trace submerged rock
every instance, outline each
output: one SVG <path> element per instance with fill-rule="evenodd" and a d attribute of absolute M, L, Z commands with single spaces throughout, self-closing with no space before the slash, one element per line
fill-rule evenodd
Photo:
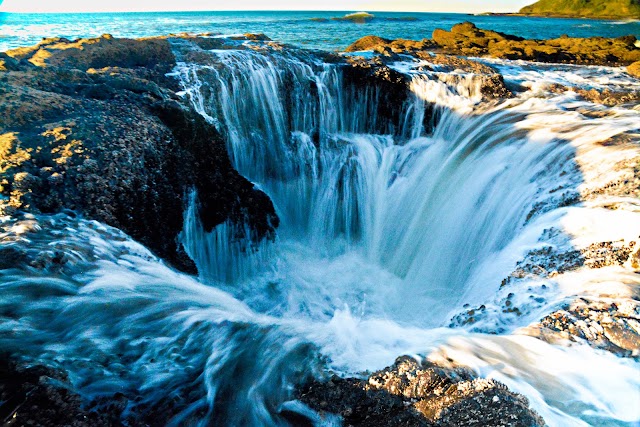
<path fill-rule="evenodd" d="M 177 244 L 176 237 L 182 228 L 183 214 L 189 192 L 194 188 L 199 194 L 201 219 L 207 230 L 227 220 L 240 224 L 249 222 L 255 240 L 270 236 L 279 222 L 269 198 L 236 172 L 229 161 L 224 141 L 214 127 L 176 95 L 177 82 L 165 76 L 176 63 L 168 39 L 120 39 L 104 36 L 99 38 L 82 40 L 48 39 L 34 47 L 9 51 L 9 57 L 35 66 L 20 65 L 0 74 L 0 215 L 15 215 L 20 212 L 49 213 L 70 209 L 123 230 L 177 267 L 194 273 L 194 266 Z"/>
<path fill-rule="evenodd" d="M 339 378 L 335 376 L 326 381 L 309 383 L 298 392 L 300 400 L 321 414 L 337 414 L 342 417 L 344 425 L 357 426 L 470 426 L 517 426 L 528 427 L 545 425 L 544 421 L 530 408 L 526 398 L 510 391 L 502 384 L 494 380 L 478 379 L 469 369 L 443 367 L 427 361 L 419 362 L 407 356 L 396 359 L 394 365 L 372 374 L 367 380 Z"/>

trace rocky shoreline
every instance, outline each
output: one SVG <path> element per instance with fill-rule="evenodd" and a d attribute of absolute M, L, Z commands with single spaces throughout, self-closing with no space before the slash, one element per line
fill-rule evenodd
<path fill-rule="evenodd" d="M 503 33 L 477 28 L 474 23 L 466 22 L 452 26 L 451 30 L 436 29 L 431 38 L 418 41 L 400 39 L 390 40 L 374 36 L 367 36 L 356 41 L 347 48 L 347 52 L 370 50 L 388 57 L 403 54 L 424 58 L 437 54 L 498 58 L 512 60 L 522 60 L 549 63 L 564 63 L 586 65 L 626 66 L 628 74 L 640 78 L 640 48 L 636 45 L 639 41 L 633 35 L 612 39 L 599 37 L 587 38 L 575 38 L 565 37 L 547 40 L 529 40 Z"/>
<path fill-rule="evenodd" d="M 175 65 L 176 60 L 167 39 L 128 40 L 104 36 L 96 39 L 81 40 L 49 39 L 34 47 L 6 52 L 0 72 L 0 177 L 0 215 L 14 215 L 22 213 L 53 213 L 68 209 L 121 229 L 150 248 L 164 259 L 182 270 L 194 273 L 196 268 L 175 240 L 183 225 L 183 214 L 189 192 L 194 189 L 198 192 L 201 219 L 207 231 L 227 220 L 240 224 L 251 222 L 255 240 L 271 237 L 278 222 L 271 200 L 232 168 L 224 143 L 214 126 L 208 123 L 175 93 L 179 90 L 175 80 L 165 76 Z"/>
<path fill-rule="evenodd" d="M 287 49 L 259 34 L 227 39 L 183 35 L 135 40 L 104 37 L 84 40 L 48 39 L 37 46 L 0 53 L 0 216 L 22 217 L 72 211 L 123 230 L 173 266 L 193 274 L 196 268 L 175 240 L 183 225 L 183 213 L 190 190 L 198 191 L 201 219 L 207 231 L 226 221 L 250 226 L 252 240 L 273 239 L 279 219 L 269 198 L 232 168 L 223 139 L 217 130 L 180 97 L 177 82 L 168 75 L 178 61 L 175 54 L 194 55 L 198 52 L 182 52 L 171 43 L 192 42 L 203 49 L 236 48 L 248 41 L 262 41 L 271 49 Z M 307 383 L 298 389 L 295 396 L 322 418 L 335 413 L 351 426 L 403 425 L 410 426 L 542 426 L 545 422 L 531 409 L 526 399 L 498 382 L 482 379 L 464 367 L 453 367 L 402 357 L 392 366 L 363 379 L 332 377 Z M 635 38 L 529 41 L 462 23 L 450 31 L 436 30 L 431 41 L 387 40 L 372 36 L 356 41 L 347 52 L 375 51 L 377 58 L 325 56 L 327 60 L 345 62 L 347 81 L 375 87 L 387 96 L 378 114 L 392 121 L 407 95 L 407 79 L 388 65 L 402 54 L 426 59 L 444 73 L 460 70 L 482 77 L 482 93 L 486 100 L 513 96 L 500 73 L 490 66 L 460 56 L 487 56 L 497 58 L 613 66 L 627 65 L 630 74 L 640 78 L 640 53 Z M 127 402 L 117 395 L 108 403 L 83 402 L 64 372 L 47 367 L 20 364 L 9 354 L 0 356 L 0 421 L 9 425 L 119 425 Z M 615 304 L 577 300 L 540 321 L 538 336 L 544 339 L 588 339 L 594 346 L 627 356 L 637 357 L 637 336 L 628 333 L 637 323 L 638 305 L 631 304 L 621 316 Z M 601 255 L 601 249 L 614 253 L 603 262 L 637 262 L 639 253 L 629 244 L 625 248 L 595 248 L 591 251 Z M 32 254 L 15 248 L 0 253 L 6 263 L 17 259 L 38 268 Z M 518 265 L 525 273 L 537 274 L 536 264 Z M 597 334 L 589 335 L 595 324 L 612 323 Z M 585 250 L 574 257 L 598 258 Z M 48 265 L 59 263 L 53 256 Z M 567 270 L 575 267 L 568 259 Z"/>

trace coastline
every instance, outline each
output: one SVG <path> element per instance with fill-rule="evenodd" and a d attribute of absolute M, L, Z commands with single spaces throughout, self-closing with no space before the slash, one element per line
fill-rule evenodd
<path fill-rule="evenodd" d="M 588 16 L 576 14 L 542 14 L 520 13 L 517 12 L 511 13 L 483 12 L 485 13 L 473 14 L 473 16 L 495 16 L 518 17 L 550 18 L 559 19 L 577 19 L 592 20 L 596 21 L 600 20 L 605 21 L 628 22 L 636 22 L 640 21 L 640 17 L 631 18 L 627 18 L 620 16 Z"/>
<path fill-rule="evenodd" d="M 202 118 L 170 75 L 178 62 L 192 62 L 207 70 L 221 68 L 208 51 L 239 50 L 271 57 L 288 50 L 316 56 L 343 68 L 346 86 L 356 93 L 382 93 L 383 101 L 371 115 L 390 123 L 401 119 L 397 106 L 408 101 L 411 79 L 392 67 L 403 55 L 426 62 L 422 71 L 432 71 L 453 87 L 479 83 L 476 104 L 501 102 L 534 89 L 507 84 L 498 69 L 469 57 L 490 55 L 493 43 L 516 44 L 528 41 L 463 23 L 421 41 L 374 38 L 352 44 L 353 58 L 304 50 L 273 42 L 263 35 L 246 35 L 233 39 L 184 35 L 136 40 L 105 37 L 87 40 L 49 39 L 38 46 L 0 54 L 3 112 L 12 121 L 2 123 L 4 162 L 1 177 L 3 213 L 16 223 L 4 230 L 11 244 L 2 248 L 2 271 L 12 269 L 45 276 L 50 273 L 64 276 L 74 263 L 73 257 L 46 252 L 46 243 L 37 248 L 21 246 L 22 232 L 33 237 L 46 233 L 48 222 L 32 218 L 68 212 L 69 208 L 127 232 L 184 271 L 195 273 L 184 254 L 174 252 L 175 236 L 181 229 L 188 190 L 195 186 L 204 202 L 198 212 L 207 232 L 228 220 L 248 228 L 254 241 L 271 240 L 279 223 L 273 203 L 263 191 L 232 168 L 222 133 Z M 323 416 L 336 413 L 356 425 L 388 425 L 390 413 L 402 420 L 431 426 L 449 423 L 484 426 L 488 416 L 498 425 L 521 425 L 511 420 L 514 416 L 525 425 L 545 425 L 526 399 L 495 380 L 484 380 L 467 368 L 400 357 L 395 364 L 364 379 L 334 377 L 311 380 L 293 395 Z M 587 303 L 549 314 L 531 334 L 546 342 L 580 340 L 624 357 L 636 357 L 640 342 L 628 325 L 609 321 L 605 314 L 592 321 L 593 329 L 606 322 L 602 333 L 591 336 L 579 327 L 590 311 L 606 312 L 631 324 L 633 315 L 619 310 L 615 304 L 594 309 Z M 88 416 L 66 373 L 51 368 L 0 362 L 0 371 L 12 372 L 11 382 L 0 387 L 3 393 L 15 393 L 30 406 L 63 405 L 71 418 Z M 637 264 L 640 254 L 631 242 L 620 247 L 600 246 L 564 257 L 565 253 L 534 253 L 507 278 L 505 290 L 530 276 L 577 271 L 591 262 L 596 268 Z M 536 44 L 530 54 L 524 48 L 503 60 L 540 59 L 540 63 L 575 62 L 572 50 L 549 51 L 545 44 Z M 115 425 L 135 397 L 115 394 L 112 400 L 90 403 L 105 410 L 98 418 L 106 425 Z M 175 398 L 147 408 L 146 421 L 175 415 L 190 404 Z M 586 63 L 619 67 L 636 63 L 635 56 L 611 58 L 606 54 L 581 60 Z M 482 320 L 489 310 L 471 307 L 455 321 L 468 326 Z M 50 223 L 58 234 L 80 227 L 74 218 Z M 635 181 L 612 188 L 606 184 L 603 191 L 619 191 L 618 196 L 632 194 Z M 576 92 L 578 101 L 590 99 L 572 86 L 547 88 L 558 93 Z M 635 100 L 597 92 L 592 98 L 610 96 L 614 105 L 627 105 Z M 304 411 L 283 409 L 283 417 L 293 423 L 300 421 Z M 436 107 L 423 118 L 426 131 L 437 123 Z M 556 203 L 560 206 L 574 206 L 583 196 L 570 195 Z M 26 418 L 47 416 L 36 409 L 29 414 L 10 407 L 9 416 L 19 413 Z M 499 309 L 514 315 L 513 297 L 507 297 Z M 165 166 L 141 185 L 139 178 L 160 164 Z M 613 49 L 636 51 L 623 39 Z M 173 217 L 171 226 L 156 230 L 166 216 Z M 202 410 L 189 413 L 193 421 L 204 414 Z M 186 401 L 194 391 L 188 388 L 180 397 Z M 81 257 L 84 263 L 95 255 L 89 252 Z M 388 129 L 382 126 L 374 129 L 382 135 Z M 149 162 L 141 166 L 130 158 Z M 539 206 L 532 218 L 547 207 Z M 112 195 L 114 183 L 120 195 Z M 235 378 L 226 387 L 235 388 Z"/>

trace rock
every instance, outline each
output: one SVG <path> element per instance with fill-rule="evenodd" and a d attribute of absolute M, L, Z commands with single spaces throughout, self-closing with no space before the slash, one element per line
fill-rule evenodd
<path fill-rule="evenodd" d="M 42 366 L 29 366 L 20 364 L 10 360 L 5 356 L 0 355 L 0 418 L 6 426 L 32 426 L 36 427 L 57 426 L 87 427 L 92 426 L 120 426 L 119 415 L 125 409 L 126 405 L 113 406 L 113 412 L 103 411 L 99 414 L 83 408 L 80 396 L 74 392 L 67 375 L 62 371 Z"/>
<path fill-rule="evenodd" d="M 418 52 L 416 56 L 433 64 L 438 66 L 438 71 L 447 72 L 461 71 L 465 73 L 475 74 L 481 81 L 481 91 L 485 98 L 489 99 L 502 98 L 509 98 L 514 94 L 506 87 L 503 76 L 495 69 L 489 66 L 473 60 L 455 56 L 439 54 L 432 54 L 428 52 Z"/>
<path fill-rule="evenodd" d="M 640 61 L 636 61 L 630 65 L 626 68 L 627 73 L 635 77 L 640 78 Z"/>
<path fill-rule="evenodd" d="M 584 98 L 592 102 L 608 106 L 615 106 L 623 104 L 637 103 L 640 99 L 640 92 L 636 91 L 621 91 L 599 90 L 594 89 L 588 90 L 576 88 L 573 88 L 574 91 Z"/>
<path fill-rule="evenodd" d="M 526 40 L 515 36 L 478 28 L 472 23 L 456 24 L 451 31 L 436 29 L 433 34 L 433 39 L 442 49 L 446 53 L 473 56 L 486 56 L 516 60 L 527 60 L 543 62 L 589 64 L 590 65 L 627 65 L 640 60 L 640 49 L 635 46 L 635 36 L 630 36 L 612 39 L 600 37 L 584 38 L 575 38 L 563 37 L 547 40 Z M 634 42 L 630 43 L 633 37 Z"/>
<path fill-rule="evenodd" d="M 347 87 L 355 89 L 356 93 L 366 93 L 374 89 L 380 98 L 377 107 L 376 117 L 381 118 L 376 123 L 380 125 L 374 133 L 387 134 L 396 134 L 401 130 L 393 128 L 393 123 L 401 123 L 402 109 L 396 107 L 404 104 L 410 94 L 409 87 L 409 78 L 387 66 L 385 62 L 378 58 L 367 60 L 360 58 L 349 58 L 348 63 L 343 70 L 343 77 Z"/>
<path fill-rule="evenodd" d="M 615 302 L 608 298 L 604 299 L 592 298 L 578 298 L 560 309 L 546 316 L 537 323 L 528 327 L 525 332 L 531 336 L 535 336 L 550 342 L 555 342 L 563 340 L 578 341 L 585 341 L 593 347 L 606 350 L 623 357 L 640 357 L 640 303 L 630 298 L 615 298 Z"/>
<path fill-rule="evenodd" d="M 20 69 L 20 61 L 19 61 L 5 53 L 0 52 L 0 71 L 16 71 Z"/>
<path fill-rule="evenodd" d="M 391 425 L 406 426 L 511 426 L 544 426 L 544 421 L 530 409 L 526 398 L 510 391 L 501 383 L 491 380 L 478 379 L 469 369 L 444 367 L 427 361 L 419 362 L 407 356 L 397 359 L 394 365 L 372 374 L 367 380 L 333 377 L 324 382 L 316 381 L 308 384 L 299 390 L 299 400 L 320 413 L 338 414 L 344 419 L 343 425 L 360 426 L 387 426 Z"/>
<path fill-rule="evenodd" d="M 182 227 L 186 197 L 193 188 L 199 193 L 201 219 L 207 230 L 227 220 L 239 224 L 249 222 L 253 239 L 272 237 L 278 222 L 271 200 L 232 168 L 224 142 L 215 128 L 176 95 L 177 83 L 164 75 L 176 64 L 167 39 L 114 39 L 108 35 L 95 39 L 77 40 L 49 39 L 32 48 L 13 50 L 9 54 L 39 66 L 18 71 L 0 72 L 0 215 L 22 212 L 53 213 L 69 209 L 123 230 L 175 266 L 194 273 L 195 267 L 175 241 Z"/>
<path fill-rule="evenodd" d="M 434 48 L 437 47 L 433 41 L 426 39 L 420 41 L 401 39 L 390 40 L 371 35 L 359 39 L 346 48 L 345 52 L 372 51 L 382 53 L 387 52 L 407 54 L 412 54 Z"/>
<path fill-rule="evenodd" d="M 119 67 L 127 68 L 143 66 L 149 68 L 162 64 L 166 65 L 176 62 L 167 39 L 162 38 L 150 39 L 115 39 L 108 34 L 97 38 L 87 39 L 81 39 L 74 41 L 59 38 L 53 39 L 45 39 L 39 44 L 33 47 L 13 49 L 6 52 L 9 56 L 19 60 L 26 60 L 37 66 L 56 66 L 68 68 L 75 68 L 84 71 L 90 68 Z"/>
<path fill-rule="evenodd" d="M 386 39 L 373 35 L 365 36 L 353 43 L 344 50 L 347 52 L 355 52 L 360 51 L 375 50 L 380 47 L 384 47 L 390 43 L 390 39 Z"/>
<path fill-rule="evenodd" d="M 476 61 L 449 55 L 435 54 L 432 51 L 436 44 L 428 40 L 416 41 L 401 39 L 389 40 L 374 36 L 365 36 L 352 44 L 345 50 L 349 52 L 356 52 L 370 50 L 383 56 L 368 60 L 361 58 L 352 58 L 348 61 L 353 67 L 374 70 L 368 74 L 375 74 L 387 81 L 399 83 L 408 79 L 399 73 L 390 69 L 387 63 L 399 59 L 398 54 L 410 55 L 438 66 L 438 70 L 444 73 L 455 71 L 476 74 L 481 80 L 481 92 L 487 99 L 512 97 L 512 93 L 506 86 L 503 78 L 496 69 Z"/>
<path fill-rule="evenodd" d="M 269 37 L 262 33 L 255 34 L 251 33 L 246 33 L 241 37 L 231 37 L 232 40 L 243 40 L 262 41 L 272 41 Z"/>

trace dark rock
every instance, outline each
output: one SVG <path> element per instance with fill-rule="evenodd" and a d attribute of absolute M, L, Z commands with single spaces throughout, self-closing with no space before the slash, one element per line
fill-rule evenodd
<path fill-rule="evenodd" d="M 124 405 L 110 413 L 104 411 L 99 414 L 83 408 L 81 398 L 73 389 L 66 374 L 62 371 L 42 366 L 31 366 L 19 364 L 10 360 L 5 356 L 0 355 L 0 421 L 5 426 L 26 426 L 43 427 L 58 426 L 83 427 L 120 426 L 119 415 L 125 409 Z"/>
<path fill-rule="evenodd" d="M 352 90 L 354 97 L 372 90 L 380 96 L 375 117 L 378 119 L 378 127 L 374 132 L 384 134 L 395 134 L 398 130 L 391 127 L 393 123 L 400 123 L 402 109 L 397 107 L 404 105 L 410 93 L 409 88 L 409 77 L 392 69 L 379 59 L 367 60 L 359 58 L 351 58 L 348 65 L 342 70 L 346 86 Z"/>
<path fill-rule="evenodd" d="M 177 267 L 195 273 L 193 264 L 178 246 L 176 238 L 182 228 L 186 197 L 193 188 L 199 193 L 201 219 L 207 230 L 225 221 L 251 224 L 252 236 L 256 240 L 272 236 L 278 221 L 271 201 L 231 167 L 224 142 L 214 127 L 175 95 L 176 83 L 164 75 L 176 64 L 168 42 L 164 39 L 127 40 L 104 37 L 71 42 L 61 39 L 44 40 L 37 47 L 14 50 L 9 54 L 40 66 L 19 71 L 5 71 L 0 86 L 0 214 L 10 214 L 20 211 L 36 213 L 52 213 L 70 209 L 123 230 Z"/>
<path fill-rule="evenodd" d="M 409 357 L 401 357 L 390 367 L 373 374 L 366 380 L 340 378 L 335 376 L 324 382 L 317 381 L 307 385 L 299 390 L 299 399 L 321 414 L 325 413 L 338 414 L 344 419 L 344 425 L 359 426 L 475 426 L 479 427 L 492 426 L 528 427 L 545 425 L 544 421 L 530 409 L 526 398 L 510 391 L 502 384 L 492 380 L 477 379 L 469 369 L 444 367 L 425 361 L 420 363 Z"/>

